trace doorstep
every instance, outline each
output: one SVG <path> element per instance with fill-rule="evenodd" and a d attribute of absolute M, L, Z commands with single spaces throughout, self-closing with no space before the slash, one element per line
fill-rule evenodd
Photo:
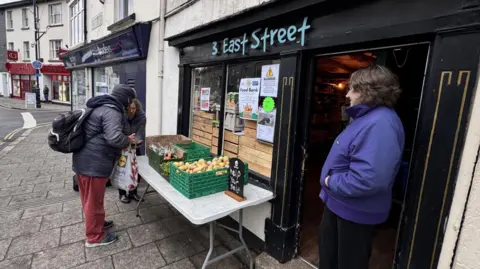
<path fill-rule="evenodd" d="M 256 257 L 255 262 L 255 268 L 258 269 L 312 269 L 315 268 L 311 266 L 299 259 L 294 259 L 284 264 L 282 264 L 266 253 L 262 253 Z"/>

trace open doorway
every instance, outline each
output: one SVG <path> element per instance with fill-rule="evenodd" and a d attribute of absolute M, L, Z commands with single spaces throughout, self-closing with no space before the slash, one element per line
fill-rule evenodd
<path fill-rule="evenodd" d="M 321 169 L 335 138 L 348 124 L 350 120 L 344 110 L 349 106 L 345 96 L 348 90 L 348 79 L 354 71 L 372 64 L 379 64 L 384 65 L 391 69 L 399 78 L 403 91 L 395 108 L 404 126 L 406 138 L 402 164 L 393 188 L 392 210 L 387 221 L 376 227 L 370 269 L 388 269 L 392 268 L 396 244 L 397 231 L 402 210 L 409 165 L 411 159 L 425 71 L 429 49 L 429 44 L 418 44 L 420 45 L 401 46 L 393 48 L 373 50 L 319 57 L 315 59 L 316 64 L 315 81 L 311 99 L 308 151 L 308 158 L 305 168 L 305 182 L 302 211 L 299 255 L 308 263 L 318 267 L 319 262 L 317 241 L 318 229 L 321 222 L 324 205 L 319 197 L 320 187 L 319 180 Z"/>

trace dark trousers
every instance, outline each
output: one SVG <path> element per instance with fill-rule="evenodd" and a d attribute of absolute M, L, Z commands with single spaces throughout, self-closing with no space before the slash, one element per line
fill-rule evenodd
<path fill-rule="evenodd" d="M 374 225 L 367 225 L 355 223 L 341 218 L 326 207 L 324 211 L 318 239 L 319 247 L 320 269 L 368 269 L 372 246 Z"/>

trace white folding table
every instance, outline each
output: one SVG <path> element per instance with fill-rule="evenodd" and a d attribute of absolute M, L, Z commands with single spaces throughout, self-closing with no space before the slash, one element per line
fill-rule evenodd
<path fill-rule="evenodd" d="M 243 238 L 243 209 L 247 207 L 258 205 L 275 198 L 272 192 L 250 184 L 246 185 L 244 189 L 244 195 L 247 199 L 242 202 L 238 202 L 221 192 L 214 194 L 194 199 L 188 199 L 179 192 L 166 180 L 149 165 L 147 156 L 137 156 L 139 174 L 147 184 L 147 188 L 142 195 L 142 201 L 150 186 L 173 206 L 178 211 L 193 224 L 200 225 L 209 223 L 209 250 L 202 267 L 204 269 L 209 265 L 219 261 L 242 250 L 246 251 L 250 260 L 250 268 L 253 269 L 254 260 Z M 228 230 L 238 233 L 242 246 L 228 252 L 213 259 L 210 259 L 214 248 L 215 226 L 218 225 Z M 218 220 L 235 212 L 239 210 L 239 228 L 238 231 L 215 222 Z M 139 211 L 140 201 L 137 205 L 137 216 L 139 216 Z"/>

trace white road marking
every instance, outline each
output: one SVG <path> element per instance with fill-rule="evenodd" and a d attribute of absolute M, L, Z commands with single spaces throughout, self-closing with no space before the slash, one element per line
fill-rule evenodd
<path fill-rule="evenodd" d="M 26 129 L 32 128 L 36 126 L 37 124 L 35 119 L 31 113 L 27 112 L 22 112 L 21 114 L 23 118 L 24 122 L 23 128 Z"/>

